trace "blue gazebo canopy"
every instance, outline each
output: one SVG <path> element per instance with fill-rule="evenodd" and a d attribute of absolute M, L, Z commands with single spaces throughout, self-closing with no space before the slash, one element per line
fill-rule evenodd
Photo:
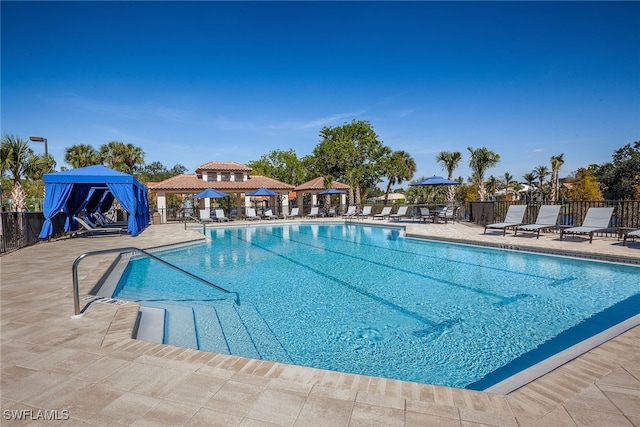
<path fill-rule="evenodd" d="M 39 236 L 42 239 L 48 239 L 53 231 L 52 218 L 60 212 L 64 212 L 66 216 L 65 231 L 71 231 L 78 226 L 70 219 L 83 210 L 90 214 L 99 210 L 105 213 L 110 207 L 115 198 L 128 213 L 128 231 L 134 237 L 149 224 L 149 211 L 146 187 L 137 181 L 133 176 L 98 165 L 59 172 L 44 174 L 45 196 L 43 209 L 45 220 Z"/>

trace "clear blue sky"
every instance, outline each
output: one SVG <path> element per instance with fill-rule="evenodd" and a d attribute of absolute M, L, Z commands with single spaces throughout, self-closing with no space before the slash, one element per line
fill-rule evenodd
<path fill-rule="evenodd" d="M 27 138 L 32 135 L 45 137 L 58 166 L 64 166 L 64 148 L 78 143 L 97 147 L 114 139 L 143 148 L 146 162 L 160 161 L 169 168 L 180 162 L 190 171 L 210 160 L 248 162 L 272 151 L 293 149 L 300 158 L 313 152 L 322 126 L 338 126 L 355 119 L 369 121 L 385 145 L 411 154 L 418 166 L 416 177 L 445 174 L 434 158 L 441 151 L 461 151 L 464 159 L 455 176 L 469 176 L 467 147 L 486 147 L 502 156 L 500 163 L 487 174 L 501 177 L 507 171 L 517 178 L 564 152 L 562 176 L 593 163 L 607 163 L 615 150 L 640 138 L 640 2 L 187 2 L 2 2 L 1 131 Z M 36 152 L 43 152 L 42 144 L 32 143 Z"/>

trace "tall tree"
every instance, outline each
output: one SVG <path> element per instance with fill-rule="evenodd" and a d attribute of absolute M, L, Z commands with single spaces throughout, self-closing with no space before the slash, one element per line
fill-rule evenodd
<path fill-rule="evenodd" d="M 169 170 L 161 162 L 155 161 L 148 164 L 146 164 L 138 170 L 135 176 L 141 182 L 145 183 L 162 181 L 174 176 L 182 174 L 186 172 L 186 167 L 180 164 L 176 164 Z"/>
<path fill-rule="evenodd" d="M 523 179 L 524 179 L 528 186 L 528 192 L 527 190 L 528 196 L 528 201 L 532 201 L 532 197 L 534 182 L 537 178 L 537 176 L 534 171 L 523 175 Z"/>
<path fill-rule="evenodd" d="M 557 201 L 558 194 L 559 178 L 559 171 L 564 162 L 563 158 L 564 154 L 551 156 L 550 160 L 551 166 L 550 190 L 549 199 L 554 202 Z"/>
<path fill-rule="evenodd" d="M 247 162 L 247 166 L 252 167 L 252 174 L 266 176 L 295 186 L 303 183 L 307 177 L 305 171 L 302 161 L 297 156 L 293 148 L 287 151 L 279 150 L 274 150 L 267 154 L 261 156 L 259 160 Z"/>
<path fill-rule="evenodd" d="M 542 192 L 543 200 L 544 202 L 546 199 L 546 195 L 544 187 L 544 183 L 546 178 L 550 174 L 549 169 L 546 165 L 540 165 L 535 168 L 534 167 L 534 171 L 537 175 L 539 183 L 540 191 Z"/>
<path fill-rule="evenodd" d="M 599 184 L 592 169 L 586 169 L 582 168 L 577 171 L 576 178 L 571 189 L 569 190 L 568 195 L 569 198 L 574 201 L 598 201 L 603 199 Z"/>
<path fill-rule="evenodd" d="M 486 191 L 484 181 L 485 174 L 488 169 L 495 166 L 500 161 L 500 156 L 484 147 L 476 149 L 468 147 L 469 155 L 470 153 L 469 165 L 473 173 L 473 180 L 477 185 L 477 196 L 479 201 L 484 201 L 486 196 Z"/>
<path fill-rule="evenodd" d="M 509 172 L 505 172 L 503 176 L 503 181 L 505 192 L 505 196 L 508 196 L 510 193 L 511 185 L 514 181 L 513 182 L 513 177 Z"/>
<path fill-rule="evenodd" d="M 404 151 L 394 151 L 384 162 L 384 173 L 388 181 L 385 193 L 384 204 L 387 203 L 389 194 L 393 185 L 400 184 L 404 181 L 412 178 L 416 170 L 416 164 L 414 159 L 409 154 Z"/>
<path fill-rule="evenodd" d="M 321 176 L 332 176 L 336 179 L 350 185 L 351 189 L 349 193 L 349 204 L 361 205 L 361 189 L 365 189 L 380 182 L 380 178 L 383 174 L 383 159 L 392 151 L 387 147 L 383 145 L 369 122 L 352 120 L 354 121 L 335 128 L 325 127 L 320 131 L 321 142 L 313 149 L 313 154 L 316 159 L 316 167 Z"/>
<path fill-rule="evenodd" d="M 111 142 L 104 144 L 100 147 L 100 155 L 105 165 L 115 170 L 130 174 L 136 172 L 137 168 L 144 165 L 144 157 L 145 153 L 142 149 L 131 144 L 127 144 L 117 141 L 111 141 Z"/>
<path fill-rule="evenodd" d="M 443 151 L 436 156 L 436 160 L 442 164 L 443 169 L 446 169 L 448 174 L 447 177 L 449 180 L 453 180 L 453 174 L 462 159 L 462 154 L 459 152 L 447 152 Z M 451 186 L 447 186 L 447 202 L 455 202 L 455 190 L 454 186 L 449 185 Z"/>
<path fill-rule="evenodd" d="M 1 170 L 3 177 L 7 172 L 13 181 L 13 186 L 10 194 L 13 210 L 19 212 L 26 210 L 25 195 L 21 180 L 24 178 L 35 179 L 40 179 L 44 173 L 52 172 L 55 163 L 50 156 L 43 156 L 35 155 L 33 151 L 28 145 L 28 141 L 16 135 L 10 134 L 3 134 L 0 149 L 0 162 Z"/>
<path fill-rule="evenodd" d="M 627 144 L 614 152 L 612 162 L 605 163 L 600 167 L 597 175 L 604 187 L 604 195 L 609 199 L 623 199 L 636 198 L 640 192 L 640 141 L 637 141 L 632 144 Z"/>
<path fill-rule="evenodd" d="M 86 144 L 78 144 L 65 148 L 65 162 L 73 168 L 79 168 L 94 165 L 98 165 L 102 163 L 102 159 L 99 152 L 90 145 Z"/>

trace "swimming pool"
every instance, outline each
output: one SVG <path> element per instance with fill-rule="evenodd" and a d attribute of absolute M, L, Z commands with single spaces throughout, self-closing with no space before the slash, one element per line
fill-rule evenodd
<path fill-rule="evenodd" d="M 142 305 L 167 308 L 164 342 L 176 345 L 319 368 L 439 385 L 483 389 L 584 339 L 640 312 L 640 267 L 405 238 L 399 229 L 363 225 L 284 224 L 280 225 L 218 228 L 209 229 L 208 242 L 157 254 L 164 259 L 240 295 L 239 306 L 216 291 L 145 258 L 130 261 L 113 295 L 118 298 L 140 301 Z"/>

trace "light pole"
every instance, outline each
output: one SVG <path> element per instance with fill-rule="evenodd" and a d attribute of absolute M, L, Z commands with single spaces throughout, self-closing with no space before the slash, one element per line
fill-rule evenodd
<path fill-rule="evenodd" d="M 45 152 L 45 156 L 49 157 L 48 156 L 48 151 L 47 138 L 35 136 L 30 136 L 29 140 L 35 142 L 43 142 L 44 144 Z"/>

